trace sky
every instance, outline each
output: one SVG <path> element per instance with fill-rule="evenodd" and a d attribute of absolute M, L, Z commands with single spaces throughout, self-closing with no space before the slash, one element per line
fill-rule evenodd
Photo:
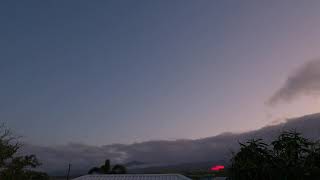
<path fill-rule="evenodd" d="M 130 143 L 154 140 L 196 139 L 215 135 L 225 132 L 244 132 L 275 123 L 287 118 L 319 112 L 320 102 L 316 96 L 320 86 L 314 83 L 320 78 L 311 79 L 309 84 L 296 83 L 296 79 L 304 82 L 304 72 L 317 72 L 320 68 L 313 71 L 306 68 L 320 57 L 320 20 L 320 1 L 279 0 L 269 1 L 236 0 L 216 1 L 167 0 L 155 1 L 142 0 L 132 1 L 128 0 L 88 1 L 77 0 L 63 1 L 33 0 L 35 1 L 0 1 L 0 119 L 17 134 L 23 136 L 23 140 L 32 144 L 47 145 L 65 144 L 71 142 L 79 142 L 91 145 L 100 145 L 116 143 Z M 298 89 L 286 97 L 282 94 L 288 93 L 287 86 Z M 306 78 L 320 75 L 313 73 Z M 307 91 L 306 86 L 311 87 L 311 91 Z"/>

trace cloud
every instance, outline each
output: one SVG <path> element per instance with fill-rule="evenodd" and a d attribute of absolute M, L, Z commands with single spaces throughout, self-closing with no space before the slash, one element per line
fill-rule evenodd
<path fill-rule="evenodd" d="M 273 105 L 278 103 L 282 101 L 283 102 L 289 102 L 302 95 L 306 95 L 311 96 L 320 94 L 320 59 L 310 61 L 306 63 L 301 67 L 287 79 L 283 87 L 282 87 L 269 99 L 268 103 L 269 105 Z"/>
<path fill-rule="evenodd" d="M 239 147 L 238 142 L 242 142 L 252 138 L 262 138 L 268 141 L 272 140 L 278 134 L 283 130 L 294 128 L 301 132 L 307 137 L 316 138 L 320 138 L 320 113 L 299 118 L 288 120 L 287 122 L 265 127 L 261 129 L 253 131 L 238 134 L 228 133 L 221 134 L 217 136 L 193 140 L 161 141 L 152 141 L 130 144 L 116 144 L 101 146 L 90 146 L 82 144 L 77 144 L 73 143 L 62 146 L 48 147 L 38 146 L 27 144 L 23 147 L 23 153 L 36 154 L 39 159 L 42 163 L 41 170 L 45 171 L 52 175 L 65 175 L 69 163 L 72 163 L 72 174 L 77 175 L 86 173 L 92 167 L 102 164 L 106 158 L 111 159 L 112 163 L 124 163 L 136 161 L 143 162 L 145 167 L 152 166 L 163 166 L 193 163 L 210 162 L 228 164 L 232 151 L 237 151 Z M 197 164 L 196 168 L 200 168 Z"/>
<path fill-rule="evenodd" d="M 48 147 L 26 144 L 22 148 L 22 152 L 19 153 L 33 154 L 37 155 L 42 165 L 39 169 L 47 172 L 51 174 L 60 174 L 64 175 L 69 163 L 71 163 L 73 168 L 76 172 L 86 173 L 91 167 L 97 166 L 103 163 L 106 158 L 110 158 L 114 163 L 121 162 L 125 158 L 126 154 L 118 150 L 111 146 L 106 148 L 81 144 L 72 143 L 62 146 Z"/>
<path fill-rule="evenodd" d="M 230 155 L 230 151 L 226 151 L 226 144 L 224 142 L 207 140 L 179 140 L 175 141 L 153 141 L 131 144 L 127 145 L 119 144 L 100 146 L 89 146 L 81 144 L 70 144 L 63 146 L 49 147 L 45 147 L 27 144 L 23 148 L 23 153 L 32 154 L 36 154 L 39 159 L 42 163 L 40 170 L 46 171 L 50 174 L 64 174 L 70 162 L 72 165 L 72 174 L 82 174 L 87 172 L 92 167 L 100 165 L 104 162 L 105 159 L 111 159 L 111 163 L 126 163 L 136 161 L 143 162 L 147 166 L 160 166 L 173 165 L 181 163 L 186 163 L 199 162 L 211 160 L 219 161 L 226 159 L 225 156 Z"/>

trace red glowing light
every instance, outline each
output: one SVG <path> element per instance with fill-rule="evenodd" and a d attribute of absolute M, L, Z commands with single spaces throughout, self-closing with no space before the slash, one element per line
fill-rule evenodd
<path fill-rule="evenodd" d="M 210 169 L 213 171 L 219 171 L 224 169 L 225 167 L 222 165 L 218 165 L 214 166 Z"/>

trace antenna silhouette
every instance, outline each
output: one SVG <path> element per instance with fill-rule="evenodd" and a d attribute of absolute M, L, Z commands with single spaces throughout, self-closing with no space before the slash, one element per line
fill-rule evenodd
<path fill-rule="evenodd" d="M 71 164 L 69 163 L 67 175 L 67 180 L 69 180 L 70 171 L 71 167 Z"/>

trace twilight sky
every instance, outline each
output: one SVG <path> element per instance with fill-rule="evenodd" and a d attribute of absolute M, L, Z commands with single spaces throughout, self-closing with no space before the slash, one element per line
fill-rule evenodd
<path fill-rule="evenodd" d="M 94 145 L 117 143 L 130 143 L 156 139 L 166 139 L 197 138 L 210 136 L 225 132 L 243 132 L 274 123 L 282 119 L 311 113 L 319 112 L 320 102 L 314 95 L 320 85 L 315 83 L 319 81 L 320 64 L 316 59 L 320 58 L 320 1 L 282 0 L 267 1 L 225 0 L 196 1 L 186 0 L 165 0 L 151 1 L 147 0 L 87 1 L 76 0 L 62 1 L 35 0 L 31 1 L 8 1 L 0 1 L 0 119 L 28 142 L 41 145 L 64 144 L 70 142 L 79 142 Z"/>

